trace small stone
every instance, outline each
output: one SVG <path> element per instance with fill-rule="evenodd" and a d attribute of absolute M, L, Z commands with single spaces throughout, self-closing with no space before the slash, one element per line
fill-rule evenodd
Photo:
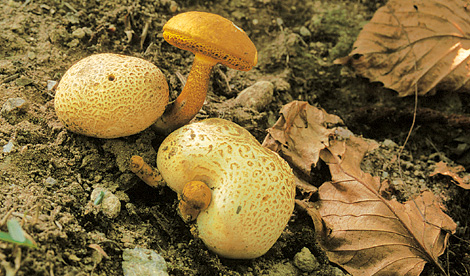
<path fill-rule="evenodd" d="M 99 187 L 94 189 L 91 195 L 91 201 L 94 202 L 100 194 L 101 192 L 105 193 L 100 205 L 101 210 L 105 216 L 106 216 L 111 219 L 112 219 L 116 218 L 119 214 L 121 210 L 121 203 L 118 197 L 106 189 Z"/>
<path fill-rule="evenodd" d="M 300 35 L 304 37 L 310 37 L 311 35 L 311 33 L 309 29 L 304 26 L 302 26 L 299 31 Z"/>
<path fill-rule="evenodd" d="M 260 111 L 262 110 L 273 101 L 274 86 L 271 82 L 267 81 L 260 81 L 245 89 L 239 93 L 235 100 L 236 103 L 245 107 L 251 108 Z"/>
<path fill-rule="evenodd" d="M 74 14 L 70 13 L 68 13 L 65 15 L 65 19 L 69 21 L 69 23 L 74 24 L 74 25 L 79 23 L 80 22 L 78 16 Z"/>
<path fill-rule="evenodd" d="M 57 85 L 57 81 L 51 80 L 47 80 L 47 90 L 49 91 L 53 90 L 56 85 Z"/>
<path fill-rule="evenodd" d="M 14 146 L 13 142 L 12 141 L 11 139 L 7 144 L 3 146 L 3 153 L 9 153 L 13 150 Z"/>
<path fill-rule="evenodd" d="M 17 79 L 16 80 L 16 84 L 19 86 L 25 86 L 29 85 L 33 83 L 33 80 L 27 77 L 21 77 Z"/>
<path fill-rule="evenodd" d="M 28 105 L 26 101 L 24 99 L 20 98 L 9 98 L 3 105 L 1 110 L 0 113 L 1 114 L 6 114 L 20 111 L 24 111 L 27 109 Z"/>
<path fill-rule="evenodd" d="M 76 29 L 76 30 L 72 32 L 72 36 L 75 38 L 81 39 L 85 37 L 86 35 L 86 33 L 84 29 L 80 28 Z"/>
<path fill-rule="evenodd" d="M 48 185 L 55 185 L 57 182 L 57 180 L 51 177 L 47 177 L 45 180 L 45 183 Z"/>
<path fill-rule="evenodd" d="M 169 10 L 171 13 L 175 13 L 177 12 L 179 7 L 178 8 L 178 4 L 174 1 L 171 1 L 170 3 Z"/>
<path fill-rule="evenodd" d="M 383 145 L 386 147 L 391 149 L 397 147 L 398 145 L 393 141 L 389 139 L 387 139 L 383 141 Z"/>
<path fill-rule="evenodd" d="M 70 48 L 74 48 L 78 46 L 80 43 L 81 42 L 77 39 L 74 39 L 67 44 Z"/>
<path fill-rule="evenodd" d="M 267 273 L 267 275 L 272 276 L 294 276 L 299 275 L 298 270 L 292 263 L 288 262 L 284 263 L 285 262 L 281 262 L 274 264 L 271 268 Z"/>
<path fill-rule="evenodd" d="M 301 270 L 307 272 L 311 272 L 318 269 L 320 265 L 315 257 L 310 251 L 308 248 L 304 247 L 301 251 L 294 256 L 294 265 Z"/>
<path fill-rule="evenodd" d="M 28 52 L 27 55 L 28 59 L 32 60 L 36 58 L 36 53 L 32 52 Z"/>
<path fill-rule="evenodd" d="M 142 275 L 155 276 L 168 276 L 167 265 L 163 257 L 154 251 L 152 250 L 141 248 L 137 248 L 133 249 L 123 249 L 123 260 L 122 265 L 123 271 L 125 276 L 138 276 Z"/>
<path fill-rule="evenodd" d="M 93 35 L 93 31 L 89 28 L 88 27 L 84 27 L 82 28 L 81 28 L 85 33 L 88 37 L 89 36 Z"/>

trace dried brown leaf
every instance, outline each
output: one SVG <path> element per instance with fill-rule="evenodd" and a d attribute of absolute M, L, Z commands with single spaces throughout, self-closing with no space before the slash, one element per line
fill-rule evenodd
<path fill-rule="evenodd" d="M 330 228 L 322 234 L 321 246 L 325 249 L 330 260 L 340 265 L 353 275 L 419 275 L 427 262 L 433 263 L 442 269 L 437 259 L 445 250 L 450 233 L 455 232 L 456 224 L 441 209 L 435 197 L 431 192 L 427 191 L 415 198 L 402 204 L 393 199 L 389 201 L 380 195 L 380 182 L 378 178 L 363 172 L 359 167 L 364 154 L 369 149 L 369 144 L 361 138 L 352 137 L 348 140 L 341 143 L 340 151 L 336 151 L 335 147 L 322 151 L 321 158 L 329 164 L 333 181 L 324 183 L 319 189 L 320 203 L 318 210 L 324 222 Z"/>
<path fill-rule="evenodd" d="M 432 176 L 439 174 L 449 176 L 455 181 L 457 185 L 465 189 L 470 189 L 470 174 L 466 174 L 462 177 L 459 176 L 459 173 L 465 172 L 465 168 L 463 166 L 459 165 L 460 166 L 451 167 L 447 164 L 445 162 L 441 161 L 436 164 L 436 169 L 435 167 L 434 171 L 429 175 Z"/>
<path fill-rule="evenodd" d="M 310 173 L 312 165 L 316 165 L 319 159 L 319 152 L 328 145 L 329 137 L 333 135 L 336 130 L 329 125 L 341 124 L 342 120 L 338 116 L 329 114 L 323 110 L 312 106 L 306 102 L 298 101 L 294 101 L 282 107 L 280 113 L 280 117 L 273 127 L 268 129 L 268 133 L 262 145 L 282 155 L 286 160 L 308 175 Z"/>
<path fill-rule="evenodd" d="M 384 86 L 398 92 L 399 96 L 405 96 L 414 94 L 416 84 L 419 95 L 430 94 L 434 93 L 435 88 L 450 91 L 470 91 L 469 75 L 470 47 L 470 14 L 468 1 L 464 0 L 390 0 L 386 5 L 377 10 L 370 22 L 364 26 L 353 46 L 353 50 L 347 58 L 338 60 L 338 63 L 351 62 L 357 73 L 374 81 L 382 82 Z"/>
<path fill-rule="evenodd" d="M 437 259 L 445 250 L 450 233 L 455 232 L 456 226 L 452 219 L 443 212 L 439 205 L 438 201 L 432 193 L 427 191 L 413 199 L 404 203 L 384 198 L 381 194 L 387 194 L 387 180 L 381 183 L 380 179 L 362 171 L 360 165 L 366 152 L 377 147 L 377 143 L 353 136 L 335 141 L 339 127 L 335 130 L 324 127 L 325 120 L 314 116 L 305 116 L 306 110 L 316 109 L 305 103 L 296 102 L 283 109 L 284 113 L 277 126 L 272 128 L 267 138 L 271 145 L 276 145 L 285 156 L 291 156 L 288 160 L 294 168 L 304 170 L 317 162 L 319 156 L 329 167 L 332 180 L 323 184 L 319 189 L 319 201 L 315 203 L 304 200 L 296 200 L 297 204 L 307 210 L 313 220 L 320 244 L 327 253 L 330 260 L 340 265 L 353 275 L 419 275 L 427 261 L 442 269 Z M 326 111 L 315 112 L 327 119 Z M 341 120 L 335 118 L 336 123 Z"/>

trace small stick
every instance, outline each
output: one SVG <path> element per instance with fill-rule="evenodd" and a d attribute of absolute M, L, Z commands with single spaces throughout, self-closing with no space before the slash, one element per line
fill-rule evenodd
<path fill-rule="evenodd" d="M 145 23 L 141 36 L 140 41 L 140 47 L 141 51 L 143 49 L 143 45 L 148 34 L 148 30 L 152 20 L 150 17 Z"/>
<path fill-rule="evenodd" d="M 163 178 L 158 170 L 152 167 L 144 161 L 141 156 L 133 155 L 130 161 L 130 170 L 134 173 L 143 181 L 150 186 L 154 187 L 165 186 L 166 184 Z"/>

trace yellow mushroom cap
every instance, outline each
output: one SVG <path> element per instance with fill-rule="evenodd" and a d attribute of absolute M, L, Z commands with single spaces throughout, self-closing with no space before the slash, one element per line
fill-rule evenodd
<path fill-rule="evenodd" d="M 197 227 L 199 235 L 209 249 L 226 258 L 247 259 L 259 257 L 269 250 L 283 231 L 294 209 L 295 186 L 293 173 L 288 164 L 274 152 L 261 146 L 257 140 L 246 130 L 234 123 L 221 119 L 209 119 L 185 126 L 170 134 L 162 143 L 157 154 L 157 166 L 169 187 L 181 194 L 186 183 L 190 181 L 203 181 L 212 191 L 212 198 L 208 208 L 202 211 L 197 218 Z"/>
<path fill-rule="evenodd" d="M 139 58 L 114 54 L 106 53 L 92 55 L 79 61 L 67 70 L 58 85 L 55 97 L 55 107 L 56 113 L 61 122 L 71 131 L 84 135 L 101 138 L 113 138 L 131 135 L 139 132 L 147 128 L 163 114 L 169 98 L 168 85 L 164 76 L 158 67 L 147 61 Z"/>
<path fill-rule="evenodd" d="M 216 14 L 194 11 L 179 14 L 171 18 L 163 27 L 163 36 L 166 41 L 176 47 L 198 54 L 209 57 L 230 68 L 245 71 L 250 70 L 257 62 L 257 52 L 256 48 L 244 31 L 229 20 Z"/>

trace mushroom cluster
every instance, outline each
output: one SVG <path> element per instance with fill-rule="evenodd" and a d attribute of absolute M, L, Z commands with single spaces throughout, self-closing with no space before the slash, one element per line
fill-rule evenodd
<path fill-rule="evenodd" d="M 187 125 L 173 132 L 162 142 L 157 155 L 157 166 L 168 186 L 180 195 L 180 210 L 184 220 L 196 219 L 198 234 L 209 249 L 226 258 L 248 259 L 259 257 L 268 251 L 279 237 L 293 212 L 295 189 L 293 173 L 287 162 L 272 151 L 261 146 L 257 140 L 245 129 L 227 120 L 214 118 Z M 207 192 L 201 193 L 202 188 L 193 188 L 194 182 L 208 186 Z M 211 196 L 203 195 L 210 192 Z"/>
<path fill-rule="evenodd" d="M 154 129 L 161 133 L 166 134 L 187 123 L 200 111 L 206 97 L 211 72 L 214 65 L 220 63 L 234 69 L 248 71 L 257 63 L 257 52 L 254 45 L 243 30 L 236 26 L 229 20 L 215 14 L 200 12 L 186 12 L 171 18 L 164 26 L 163 38 L 174 46 L 191 51 L 196 55 L 184 88 L 175 101 L 168 105 L 168 85 L 161 71 L 151 63 L 139 58 L 113 54 L 98 54 L 90 56 L 78 62 L 68 69 L 59 83 L 55 98 L 55 107 L 58 118 L 69 130 L 85 135 L 101 138 L 113 138 L 135 134 L 154 124 Z"/>

